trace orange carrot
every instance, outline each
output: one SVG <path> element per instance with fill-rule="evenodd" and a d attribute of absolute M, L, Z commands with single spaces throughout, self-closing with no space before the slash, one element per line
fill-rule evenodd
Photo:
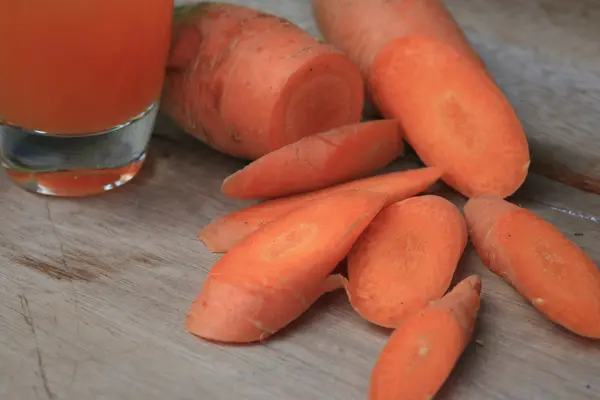
<path fill-rule="evenodd" d="M 376 56 L 391 40 L 401 37 L 418 35 L 431 37 L 449 44 L 481 67 L 485 64 L 473 49 L 453 17 L 441 0 L 312 0 L 313 13 L 319 29 L 326 41 L 334 45 L 348 55 L 351 60 L 360 66 L 361 70 L 366 74 Z"/>
<path fill-rule="evenodd" d="M 471 239 L 477 253 L 487 267 L 513 287 L 543 315 L 552 321 L 581 336 L 600 339 L 600 272 L 590 257 L 578 246 L 567 238 L 553 225 L 525 209 L 494 196 L 483 196 L 468 200 L 464 210 Z"/>
<path fill-rule="evenodd" d="M 361 178 L 384 167 L 400 155 L 403 150 L 403 143 L 396 120 L 377 120 L 354 125 L 347 125 L 327 132 L 305 137 L 296 142 L 274 151 L 251 163 L 243 169 L 228 177 L 223 183 L 222 192 L 231 198 L 252 199 L 259 199 L 279 197 L 321 189 L 353 179 Z"/>
<path fill-rule="evenodd" d="M 397 327 L 402 319 L 426 306 L 430 301 L 438 299 L 443 296 L 450 286 L 455 270 L 467 243 L 467 230 L 465 220 L 457 207 L 446 199 L 432 194 L 407 199 L 391 205 L 383 210 L 362 234 L 348 255 L 348 280 L 346 288 L 352 306 L 364 319 L 381 326 L 391 328 Z"/>
<path fill-rule="evenodd" d="M 215 220 L 203 228 L 199 234 L 199 238 L 207 248 L 216 253 L 226 252 L 240 241 L 262 226 L 300 206 L 304 205 L 307 200 L 318 198 L 346 189 L 362 189 L 380 192 L 387 194 L 387 205 L 415 195 L 425 190 L 439 179 L 440 171 L 435 168 L 420 168 L 361 179 L 313 192 L 309 192 L 293 196 L 276 199 L 257 204 L 226 215 Z"/>
<path fill-rule="evenodd" d="M 336 48 L 318 40 L 287 20 L 246 7 L 208 2 L 178 8 L 174 24 L 172 48 L 161 106 L 182 129 L 223 153 L 242 158 L 255 159 L 302 137 L 360 121 L 364 98 L 364 86 L 359 69 Z"/>
<path fill-rule="evenodd" d="M 476 275 L 472 275 L 459 283 L 441 299 L 407 318 L 392 334 L 383 349 L 372 371 L 369 400 L 417 400 L 432 399 L 444 383 L 471 339 L 480 303 L 481 279 Z"/>
<path fill-rule="evenodd" d="M 344 259 L 356 239 L 385 204 L 385 194 L 360 190 L 346 190 L 312 201 L 266 225 L 233 248 L 214 265 L 204 283 L 201 292 L 191 307 L 186 320 L 187 329 L 193 334 L 206 339 L 223 342 L 252 342 L 265 339 L 284 327 L 303 313 L 326 291 L 341 287 L 341 280 L 330 275 L 340 261 Z"/>
<path fill-rule="evenodd" d="M 392 41 L 377 56 L 370 71 L 370 82 L 374 101 L 385 116 L 398 119 L 403 127 L 405 139 L 426 165 L 440 167 L 443 171 L 442 180 L 467 197 L 489 194 L 506 197 L 514 193 L 523 183 L 527 175 L 530 162 L 528 143 L 520 122 L 510 104 L 496 84 L 492 81 L 482 68 L 476 67 L 453 48 L 440 42 L 424 37 L 409 37 Z"/>

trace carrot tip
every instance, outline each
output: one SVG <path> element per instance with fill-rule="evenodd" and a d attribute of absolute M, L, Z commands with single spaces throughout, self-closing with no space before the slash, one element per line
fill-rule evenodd
<path fill-rule="evenodd" d="M 221 185 L 221 193 L 224 194 L 229 197 L 236 198 L 235 193 L 233 193 L 230 189 L 231 184 L 235 181 L 235 178 L 239 176 L 242 172 L 242 171 L 246 170 L 248 166 L 245 167 L 240 169 L 229 175 L 225 178 L 224 179 Z"/>
<path fill-rule="evenodd" d="M 233 173 L 225 178 L 222 183 L 221 186 L 221 193 L 226 194 L 227 194 L 227 184 L 236 173 Z"/>
<path fill-rule="evenodd" d="M 370 393 L 371 399 L 387 398 L 418 399 L 433 398 L 449 376 L 467 345 L 471 341 L 477 317 L 477 310 L 480 300 L 479 293 L 481 280 L 478 276 L 472 275 L 460 282 L 437 302 L 423 308 L 405 319 L 401 325 L 391 335 L 379 356 L 371 375 Z M 422 357 L 418 360 L 415 359 L 415 353 Z"/>
<path fill-rule="evenodd" d="M 202 231 L 198 234 L 198 238 L 199 240 L 209 251 L 214 252 L 215 252 L 216 248 L 212 246 L 212 245 L 211 241 L 207 238 L 205 233 L 206 232 Z"/>
<path fill-rule="evenodd" d="M 346 279 L 340 274 L 333 274 L 326 278 L 325 283 L 324 292 L 326 293 L 335 291 L 344 288 Z"/>
<path fill-rule="evenodd" d="M 475 274 L 476 275 L 471 275 L 466 278 L 461 282 L 459 284 L 463 283 L 461 284 L 467 285 L 479 295 L 481 293 L 482 287 L 482 282 L 480 276 Z"/>

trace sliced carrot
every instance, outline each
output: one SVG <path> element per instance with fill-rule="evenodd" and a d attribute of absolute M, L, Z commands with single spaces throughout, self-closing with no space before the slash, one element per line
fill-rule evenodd
<path fill-rule="evenodd" d="M 336 48 L 320 41 L 290 22 L 279 17 L 245 7 L 229 4 L 201 3 L 196 6 L 178 8 L 174 25 L 172 47 L 161 106 L 182 129 L 223 153 L 242 158 L 255 159 L 302 137 L 360 121 L 364 100 L 364 86 L 359 69 Z"/>
<path fill-rule="evenodd" d="M 342 261 L 359 235 L 383 207 L 385 202 L 385 194 L 361 190 L 346 190 L 308 202 L 303 206 L 277 219 L 248 237 L 233 248 L 214 265 L 204 283 L 201 292 L 191 307 L 186 320 L 187 329 L 193 334 L 206 339 L 224 342 L 251 342 L 265 339 L 290 323 L 303 313 L 326 291 L 341 287 L 340 279 L 335 277 L 327 279 L 340 261 Z"/>
<path fill-rule="evenodd" d="M 378 55 L 370 72 L 370 81 L 374 100 L 385 116 L 398 119 L 403 127 L 406 140 L 425 164 L 443 169 L 442 180 L 467 197 L 488 194 L 506 197 L 514 193 L 523 183 L 527 175 L 530 162 L 528 143 L 521 124 L 509 102 L 498 87 L 481 68 L 476 67 L 453 48 L 440 42 L 424 37 L 407 37 L 390 42 Z"/>
<path fill-rule="evenodd" d="M 398 124 L 396 120 L 376 120 L 337 128 L 330 131 L 302 138 L 298 141 L 267 154 L 224 180 L 221 192 L 232 198 L 249 199 L 261 199 L 279 197 L 317 190 L 354 179 L 361 178 L 386 166 L 399 156 L 403 150 L 403 143 Z"/>
<path fill-rule="evenodd" d="M 216 253 L 226 252 L 240 241 L 262 226 L 300 206 L 305 204 L 307 200 L 318 198 L 346 189 L 362 189 L 380 192 L 387 194 L 387 205 L 415 195 L 425 190 L 439 179 L 440 171 L 436 168 L 420 168 L 366 178 L 342 184 L 317 191 L 266 201 L 223 216 L 213 221 L 202 229 L 199 234 L 199 238 L 207 248 Z"/>
<path fill-rule="evenodd" d="M 348 281 L 346 288 L 352 306 L 363 318 L 382 327 L 395 328 L 401 323 L 402 319 L 426 306 L 431 301 L 441 298 L 450 286 L 453 275 L 467 243 L 467 230 L 465 221 L 459 209 L 446 199 L 433 195 L 424 195 L 397 202 L 384 209 L 361 235 L 348 256 Z"/>
<path fill-rule="evenodd" d="M 446 380 L 471 339 L 480 303 L 481 279 L 473 274 L 459 283 L 444 297 L 409 317 L 394 331 L 382 351 L 372 371 L 369 398 L 371 400 L 417 400 L 432 399 Z"/>
<path fill-rule="evenodd" d="M 600 272 L 592 259 L 578 246 L 567 238 L 553 225 L 525 209 L 494 196 L 483 196 L 469 200 L 464 209 L 471 240 L 478 254 L 486 266 L 512 286 L 543 315 L 552 321 L 581 336 L 600 339 Z"/>
<path fill-rule="evenodd" d="M 347 54 L 352 61 L 358 64 L 364 73 L 368 71 L 375 57 L 391 40 L 401 37 L 418 35 L 432 37 L 448 44 L 480 66 L 484 65 L 479 55 L 475 52 L 452 15 L 441 0 L 312 0 L 313 12 L 319 29 L 326 41 L 333 44 Z"/>

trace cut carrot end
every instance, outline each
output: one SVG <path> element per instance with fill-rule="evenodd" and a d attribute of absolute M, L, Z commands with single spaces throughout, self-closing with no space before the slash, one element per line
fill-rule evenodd
<path fill-rule="evenodd" d="M 489 194 L 506 197 L 514 193 L 524 182 L 528 170 L 523 167 L 529 163 L 529 148 L 521 123 L 505 96 L 484 70 L 450 46 L 427 37 L 408 37 L 393 40 L 378 54 L 371 68 L 369 81 L 375 102 L 385 116 L 396 118 L 402 123 L 405 138 L 425 164 L 440 167 L 443 172 L 442 179 L 449 185 L 467 197 Z"/>
<path fill-rule="evenodd" d="M 364 101 L 364 84 L 358 68 L 343 55 L 334 53 L 326 53 L 310 59 L 293 75 L 282 89 L 271 127 L 272 131 L 270 151 L 295 142 L 304 137 L 322 132 L 348 124 L 358 123 L 361 118 Z M 311 49 L 302 49 L 310 54 Z M 283 135 L 278 134 L 283 131 Z"/>

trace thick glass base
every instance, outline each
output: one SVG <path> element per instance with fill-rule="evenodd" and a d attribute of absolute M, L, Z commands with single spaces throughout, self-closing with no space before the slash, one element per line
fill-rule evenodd
<path fill-rule="evenodd" d="M 32 131 L 9 125 L 0 125 L 0 162 L 15 183 L 26 190 L 45 195 L 68 197 L 88 196 L 102 193 L 122 185 L 134 178 L 142 166 L 154 126 L 158 109 L 158 105 L 154 104 L 144 112 L 127 123 L 102 132 L 76 136 L 48 134 L 44 132 Z"/>

